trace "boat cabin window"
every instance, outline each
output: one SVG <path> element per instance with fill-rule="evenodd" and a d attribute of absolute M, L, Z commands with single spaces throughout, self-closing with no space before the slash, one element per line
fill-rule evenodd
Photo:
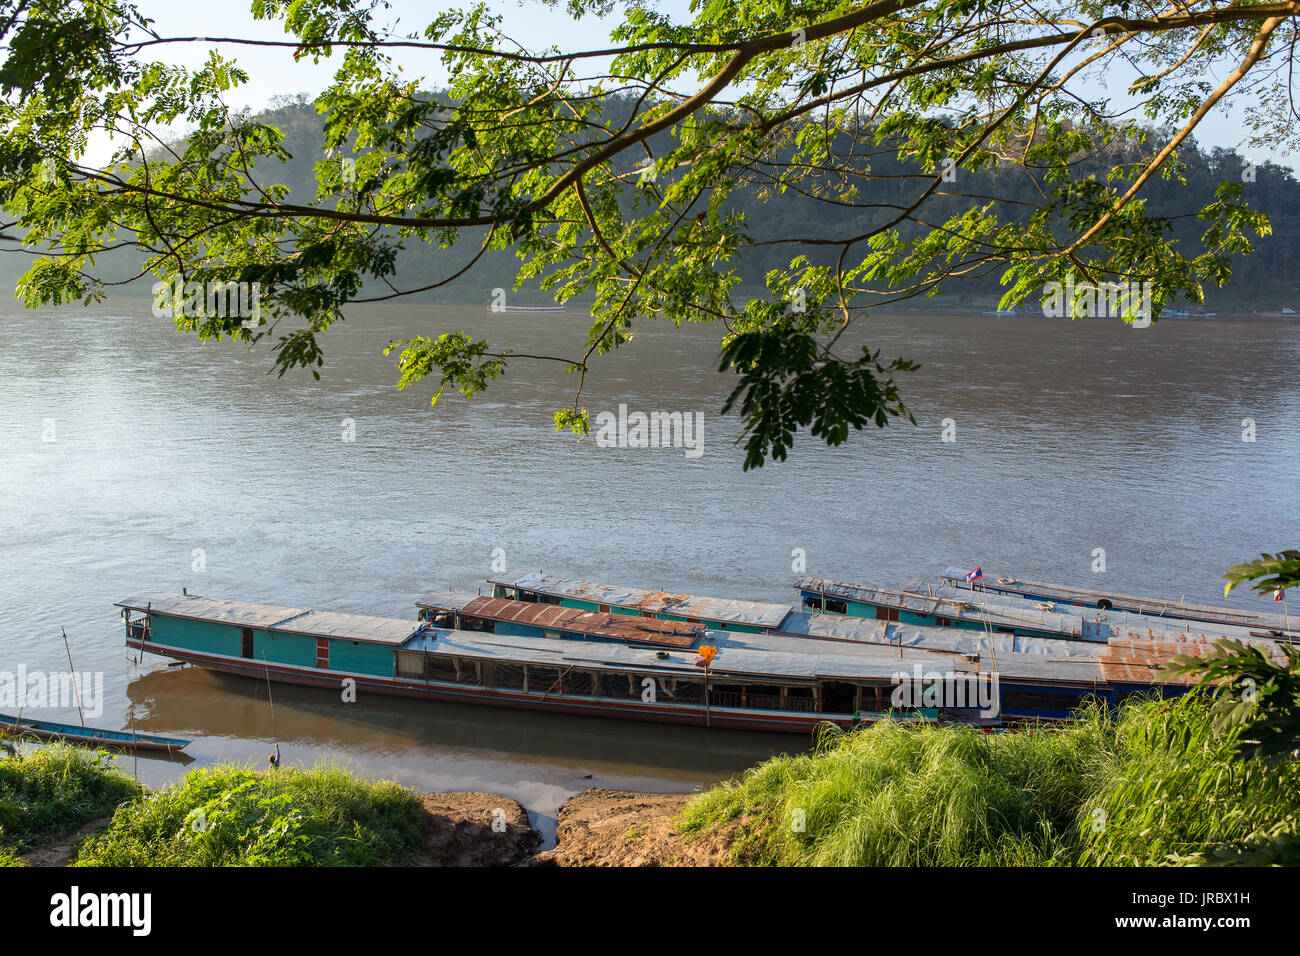
<path fill-rule="evenodd" d="M 828 613 L 847 614 L 847 601 L 817 594 L 805 594 L 803 603 L 806 608 L 812 611 Z"/>
<path fill-rule="evenodd" d="M 460 621 L 460 629 L 470 631 L 477 631 L 493 633 L 495 628 L 495 621 L 491 619 L 477 618 L 462 615 Z"/>
<path fill-rule="evenodd" d="M 251 628 L 241 628 L 241 657 L 250 659 L 254 657 L 253 646 L 253 632 Z"/>
<path fill-rule="evenodd" d="M 552 595 L 542 594 L 536 594 L 536 600 L 538 603 L 552 605 L 561 605 L 562 601 L 560 597 Z"/>
<path fill-rule="evenodd" d="M 886 607 L 876 606 L 875 619 L 895 622 L 899 621 L 899 609 Z"/>
<path fill-rule="evenodd" d="M 852 713 L 856 711 L 858 706 L 858 689 L 856 685 L 839 682 L 827 682 L 822 685 L 822 710 L 829 713 Z"/>
<path fill-rule="evenodd" d="M 1064 693 L 1036 692 L 1025 690 L 1009 690 L 1002 693 L 1001 706 L 1004 710 L 1057 713 L 1074 711 L 1092 694 L 1086 692 L 1080 693 Z"/>

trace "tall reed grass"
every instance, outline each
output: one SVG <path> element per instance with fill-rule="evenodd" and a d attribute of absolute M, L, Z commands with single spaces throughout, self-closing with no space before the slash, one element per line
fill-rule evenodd
<path fill-rule="evenodd" d="M 1098 703 L 1084 707 L 1076 723 L 985 733 L 961 726 L 920 726 L 886 720 L 857 732 L 827 735 L 813 754 L 776 757 L 691 801 L 679 820 L 687 838 L 724 825 L 736 830 L 731 853 L 736 862 L 793 865 L 1117 865 L 1201 862 L 1213 853 L 1230 854 L 1291 826 L 1300 804 L 1296 765 L 1279 770 L 1244 764 L 1232 733 L 1212 732 L 1208 704 L 1200 694 L 1174 700 L 1142 699 L 1129 702 L 1114 715 Z"/>

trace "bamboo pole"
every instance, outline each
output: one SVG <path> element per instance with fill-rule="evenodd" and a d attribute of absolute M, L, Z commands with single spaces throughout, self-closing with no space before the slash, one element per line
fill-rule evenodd
<path fill-rule="evenodd" d="M 75 669 L 73 665 L 70 653 L 70 648 L 65 628 L 61 628 L 70 670 L 72 677 L 73 688 L 81 725 L 85 728 L 84 717 L 80 700 L 78 683 Z"/>

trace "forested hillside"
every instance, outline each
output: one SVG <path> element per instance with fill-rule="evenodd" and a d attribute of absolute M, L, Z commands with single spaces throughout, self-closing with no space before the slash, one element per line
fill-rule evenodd
<path fill-rule="evenodd" d="M 1203 230 L 1195 212 L 1212 200 L 1216 187 L 1225 180 L 1245 183 L 1245 201 L 1270 216 L 1273 234 L 1256 240 L 1253 254 L 1234 257 L 1232 281 L 1223 289 L 1206 288 L 1206 307 L 1275 310 L 1300 303 L 1300 283 L 1295 270 L 1300 258 L 1300 184 L 1289 169 L 1269 163 L 1252 166 L 1239 153 L 1219 148 L 1204 150 L 1195 145 L 1181 150 L 1178 176 L 1154 179 L 1144 189 L 1152 213 L 1174 217 L 1176 241 L 1194 256 Z M 793 191 L 748 191 L 730 207 L 746 218 L 753 247 L 744 250 L 733 265 L 745 289 L 761 295 L 766 272 L 804 254 L 814 262 L 829 262 L 834 251 L 786 243 L 763 244 L 773 236 L 823 238 L 865 233 L 889 217 L 914 194 L 914 177 L 933 174 L 933 170 L 900 161 L 890 142 L 860 159 L 862 170 L 871 169 L 853 203 L 841 205 L 839 216 L 828 216 L 826 206 Z M 258 118 L 281 131 L 290 159 L 282 165 L 258 164 L 254 176 L 262 187 L 278 183 L 290 188 L 290 196 L 303 202 L 315 193 L 317 163 L 341 161 L 323 152 L 322 119 L 307 96 L 282 97 Z M 505 289 L 512 303 L 529 304 L 548 302 L 553 298 L 533 281 L 514 291 L 520 261 L 513 250 L 491 250 L 454 282 L 410 296 L 423 301 L 486 302 L 494 289 Z M 400 257 L 395 289 L 413 290 L 444 280 L 464 267 L 478 253 L 483 231 L 465 230 L 452 248 L 408 240 Z M 990 196 L 1002 218 L 1017 218 L 1016 198 L 1037 189 L 1033 176 L 1020 165 L 1006 164 L 999 169 L 977 172 L 956 169 L 951 202 L 933 206 L 945 215 L 956 214 L 973 194 Z M 994 272 L 946 284 L 939 301 L 948 306 L 992 306 L 1000 295 L 999 274 Z M 1080 160 L 1076 178 L 1104 174 L 1128 149 L 1136 162 L 1139 150 L 1131 145 L 1114 145 L 1112 154 Z M 11 247 L 0 263 L 0 280 L 12 287 L 32 257 Z M 102 258 L 123 280 L 139 271 L 138 260 L 111 252 Z M 656 157 L 670 152 L 673 142 L 661 136 L 649 144 Z M 152 278 L 141 279 L 127 287 L 140 296 L 147 295 Z M 606 110 L 616 115 L 632 106 L 612 96 Z M 380 287 L 364 290 L 362 297 L 389 295 L 394 289 Z M 929 303 L 924 299 L 903 304 L 923 308 Z M 637 170 L 630 170 L 628 183 L 636 182 Z"/>

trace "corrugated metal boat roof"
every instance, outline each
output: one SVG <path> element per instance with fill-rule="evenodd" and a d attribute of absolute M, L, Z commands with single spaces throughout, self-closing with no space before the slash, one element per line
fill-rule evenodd
<path fill-rule="evenodd" d="M 1246 628 L 1200 621 L 1163 619 L 1126 611 L 1090 609 L 992 592 L 974 591 L 945 584 L 910 583 L 903 591 L 804 577 L 795 582 L 798 590 L 896 608 L 927 616 L 939 615 L 968 622 L 1043 631 L 1101 644 L 1111 637 L 1123 640 L 1140 639 L 1175 641 L 1189 636 L 1222 637 L 1250 641 L 1259 639 Z"/>
<path fill-rule="evenodd" d="M 448 610 L 458 611 L 482 595 L 477 595 L 446 590 L 436 590 L 426 594 L 416 602 L 417 607 L 429 609 Z"/>
<path fill-rule="evenodd" d="M 1161 669 L 1175 656 L 1203 656 L 1214 650 L 1215 639 L 1201 635 L 1192 635 L 1184 639 L 1173 641 L 1162 640 L 1113 638 L 1099 653 L 1099 660 L 1107 680 L 1122 683 L 1150 683 Z M 1253 638 L 1244 643 L 1264 649 L 1275 662 L 1282 663 L 1285 658 L 1279 642 L 1267 639 Z M 1166 683 L 1193 684 L 1196 678 L 1188 677 L 1169 678 L 1162 676 L 1161 681 Z"/>
<path fill-rule="evenodd" d="M 1204 635 L 1245 640 L 1254 638 L 1250 628 L 1235 625 L 1182 618 L 1172 618 L 1124 610 L 1091 608 L 1066 603 L 984 591 L 975 592 L 948 584 L 937 585 L 912 581 L 904 590 L 910 593 L 923 593 L 947 600 L 975 600 L 978 605 L 1003 615 L 1029 615 L 1044 608 L 1052 608 L 1056 613 L 1075 618 L 1083 623 L 1085 637 L 1092 633 L 1101 638 L 1178 640 L 1175 635 Z"/>
<path fill-rule="evenodd" d="M 463 606 L 460 612 L 465 615 L 512 622 L 549 629 L 570 631 L 618 640 L 688 647 L 705 631 L 704 626 L 674 621 L 587 610 L 501 598 L 478 597 Z"/>
<path fill-rule="evenodd" d="M 782 624 L 779 632 L 835 640 L 861 641 L 928 648 L 965 654 L 988 653 L 991 642 L 993 651 L 998 654 L 1018 652 L 1036 653 L 1062 657 L 1085 657 L 1095 652 L 1087 643 L 1063 638 L 1028 636 L 964 628 L 922 625 L 894 622 L 836 614 L 793 611 Z"/>
<path fill-rule="evenodd" d="M 291 617 L 306 613 L 306 609 L 295 608 L 174 593 L 157 592 L 138 595 L 116 602 L 116 606 L 141 611 L 149 610 L 174 616 L 233 624 L 243 627 L 265 628 Z"/>
<path fill-rule="evenodd" d="M 795 587 L 802 592 L 812 592 L 828 596 L 897 608 L 921 615 L 938 615 L 971 621 L 988 622 L 994 626 L 1026 627 L 1080 638 L 1084 638 L 1083 619 L 1075 615 L 1061 614 L 1037 608 L 999 608 L 995 602 L 979 601 L 974 593 L 953 597 L 859 585 L 813 577 L 804 577 L 796 580 Z"/>
<path fill-rule="evenodd" d="M 749 642 L 767 640 L 763 635 L 736 635 L 711 632 L 710 640 L 716 633 L 718 650 L 709 669 L 714 680 L 729 675 L 785 682 L 811 682 L 830 679 L 887 681 L 901 671 L 910 673 L 915 661 L 927 671 L 947 675 L 972 672 L 974 668 L 960 658 L 947 661 L 909 652 L 900 658 L 898 650 L 876 645 L 838 645 L 845 653 L 808 653 L 805 646 L 795 642 L 791 651 L 746 646 Z M 534 637 L 519 637 L 432 628 L 404 644 L 402 650 L 415 650 L 510 663 L 550 666 L 580 666 L 685 676 L 703 676 L 703 668 L 695 665 L 696 650 L 638 648 L 623 644 Z"/>
<path fill-rule="evenodd" d="M 476 597 L 471 600 L 446 602 L 462 604 L 465 615 L 581 633 L 617 640 L 645 643 L 670 643 L 684 649 L 703 645 L 769 652 L 835 655 L 847 654 L 889 655 L 893 661 L 899 658 L 897 650 L 889 651 L 887 643 L 859 641 L 871 645 L 865 651 L 845 650 L 844 639 L 835 640 L 819 635 L 755 634 L 741 631 L 707 630 L 700 625 L 585 610 L 506 599 Z M 943 656 L 951 652 L 922 647 L 908 647 L 909 657 L 932 654 Z M 683 642 L 646 639 L 646 632 L 653 634 L 662 630 L 671 635 L 684 635 Z M 423 608 L 440 609 L 444 606 L 435 598 L 433 603 L 422 603 Z M 587 628 L 572 625 L 585 619 L 592 622 Z"/>
<path fill-rule="evenodd" d="M 261 629 L 276 632 L 340 638 L 390 644 L 401 644 L 423 625 L 417 621 L 304 609 L 204 597 L 196 595 L 158 593 L 137 596 L 117 602 L 117 606 L 172 616 Z"/>
<path fill-rule="evenodd" d="M 417 621 L 326 611 L 311 611 L 299 617 L 295 617 L 269 628 L 273 631 L 313 636 L 342 638 L 375 643 L 402 644 L 424 625 Z"/>
<path fill-rule="evenodd" d="M 488 579 L 491 584 L 520 588 L 554 596 L 657 613 L 669 613 L 692 618 L 732 622 L 764 627 L 775 627 L 794 606 L 667 592 L 563 578 L 540 571 L 523 574 L 510 570 L 501 576 Z"/>
<path fill-rule="evenodd" d="M 1102 590 L 1024 580 L 1005 575 L 989 575 L 982 580 L 985 587 L 1005 590 L 1024 597 L 1046 599 L 1066 603 L 1082 602 L 1095 605 L 1100 600 L 1109 600 L 1114 607 L 1156 616 L 1177 618 L 1196 614 L 1203 620 L 1255 629 L 1300 632 L 1300 628 L 1290 624 L 1286 616 L 1270 612 L 1249 610 L 1186 600 L 1173 601 Z M 969 587 L 965 579 L 966 569 L 948 566 L 941 575 L 946 582 L 964 590 Z"/>
<path fill-rule="evenodd" d="M 1045 683 L 1066 682 L 1097 685 L 1105 682 L 1101 667 L 1096 657 L 1058 657 L 1038 653 L 1016 652 L 999 652 L 993 657 L 986 657 L 989 668 L 996 659 L 996 670 L 1002 681 L 1025 680 Z"/>

